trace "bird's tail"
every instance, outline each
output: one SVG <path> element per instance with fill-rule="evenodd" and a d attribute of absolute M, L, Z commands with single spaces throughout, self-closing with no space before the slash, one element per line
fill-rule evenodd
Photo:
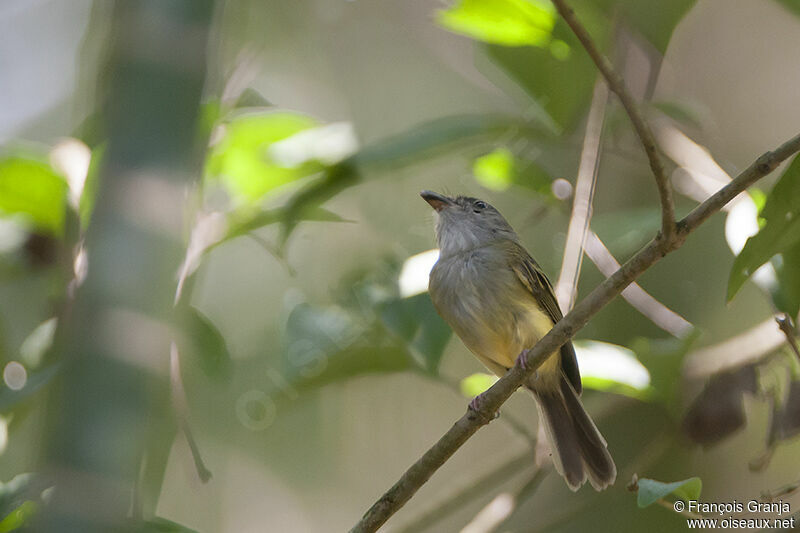
<path fill-rule="evenodd" d="M 543 424 L 551 446 L 555 468 L 564 478 L 570 489 L 574 491 L 584 484 L 587 478 L 596 490 L 602 490 L 614 483 L 616 476 L 616 467 L 612 458 L 608 451 L 606 442 L 590 417 L 583 407 L 578 396 L 566 378 L 561 376 L 559 387 L 552 390 L 539 390 L 529 387 L 537 401 L 540 423 Z"/>

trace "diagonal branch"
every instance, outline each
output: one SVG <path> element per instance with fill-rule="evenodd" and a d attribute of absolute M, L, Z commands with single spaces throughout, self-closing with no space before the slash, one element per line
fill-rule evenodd
<path fill-rule="evenodd" d="M 636 102 L 626 88 L 623 79 L 614 69 L 610 61 L 599 51 L 585 27 L 580 23 L 571 7 L 566 4 L 565 0 L 553 0 L 554 5 L 561 16 L 570 27 L 585 49 L 607 82 L 609 87 L 618 97 L 630 119 L 647 155 L 651 169 L 655 178 L 660 198 L 662 214 L 662 238 L 669 243 L 676 235 L 674 204 L 671 186 L 662 161 L 659 155 L 653 134 Z"/>
<path fill-rule="evenodd" d="M 765 153 L 727 185 L 698 206 L 675 226 L 675 239 L 655 238 L 594 290 L 563 318 L 530 350 L 519 357 L 516 365 L 482 395 L 480 409 L 468 411 L 428 450 L 400 478 L 367 512 L 350 532 L 355 533 L 375 531 L 410 499 L 423 484 L 479 429 L 490 422 L 499 408 L 525 380 L 529 378 L 548 356 L 557 350 L 587 323 L 589 319 L 625 289 L 634 280 L 667 254 L 679 248 L 689 234 L 736 196 L 758 180 L 771 172 L 783 161 L 800 150 L 800 134 L 773 151 Z"/>

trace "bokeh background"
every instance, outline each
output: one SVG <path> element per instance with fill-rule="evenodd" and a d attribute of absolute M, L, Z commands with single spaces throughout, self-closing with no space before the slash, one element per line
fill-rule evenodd
<path fill-rule="evenodd" d="M 176 321 L 192 341 L 180 350 L 185 405 L 169 400 L 169 345 L 158 345 L 153 402 L 191 426 L 191 434 L 166 428 L 149 437 L 165 456 L 143 512 L 201 532 L 344 531 L 462 414 L 471 394 L 488 385 L 483 369 L 437 317 L 424 292 L 425 267 L 411 269 L 407 259 L 433 248 L 433 213 L 417 194 L 423 188 L 482 197 L 503 212 L 554 283 L 561 265 L 573 196 L 553 193 L 576 179 L 597 70 L 545 1 L 433 2 L 310 0 L 271 3 L 231 0 L 214 4 L 210 16 L 174 31 L 210 28 L 207 41 L 184 41 L 206 53 L 202 99 L 196 110 L 195 155 L 182 162 L 187 192 L 177 204 L 144 198 L 184 217 L 178 256 L 151 256 L 148 261 L 163 262 L 171 278 L 137 290 L 171 301 L 180 278 L 189 319 Z M 676 338 L 618 297 L 577 334 L 583 358 L 595 357 L 583 401 L 605 436 L 620 470 L 616 486 L 601 494 L 585 488 L 574 495 L 554 473 L 538 478 L 530 439 L 538 430 L 532 399 L 519 393 L 505 405 L 500 418 L 476 434 L 386 526 L 385 531 L 670 531 L 685 527 L 685 518 L 656 504 L 642 509 L 626 486 L 634 475 L 668 482 L 700 477 L 704 502 L 760 499 L 800 479 L 797 362 L 772 317 L 781 312 L 797 320 L 800 244 L 782 250 L 728 302 L 729 273 L 745 239 L 758 229 L 756 215 L 785 166 L 730 211 L 716 216 L 639 280 L 645 290 L 693 326 Z M 93 227 L 92 200 L 71 200 L 114 172 L 101 170 L 107 140 L 127 128 L 122 114 L 110 115 L 105 102 L 124 99 L 124 86 L 114 74 L 129 27 L 169 35 L 180 13 L 165 16 L 169 3 L 145 2 L 127 11 L 104 1 L 5 0 L 0 8 L 0 348 L 5 377 L 0 389 L 0 471 L 6 515 L 32 501 L 16 527 L 32 528 L 49 497 L 19 492 L 23 473 L 44 473 L 57 460 L 50 449 L 64 423 L 87 435 L 99 418 L 75 414 L 55 425 L 59 406 L 52 389 L 64 365 L 58 347 L 49 349 L 56 323 L 80 282 L 76 245 Z M 798 133 L 800 6 L 793 0 L 635 2 L 624 0 L 582 0 L 573 6 L 641 102 L 667 158 L 681 216 L 761 155 Z M 654 236 L 659 224 L 658 198 L 646 158 L 620 105 L 610 97 L 605 112 L 591 228 L 621 262 Z M 586 258 L 578 287 L 579 300 L 604 278 Z M 177 106 L 154 99 L 139 104 L 168 121 Z M 202 482 L 190 441 L 212 477 Z M 169 51 L 155 49 L 135 56 L 143 63 Z M 793 512 L 800 510 L 800 494 L 786 493 Z M 152 141 L 176 149 L 154 129 Z M 649 381 L 630 381 L 646 368 Z"/>

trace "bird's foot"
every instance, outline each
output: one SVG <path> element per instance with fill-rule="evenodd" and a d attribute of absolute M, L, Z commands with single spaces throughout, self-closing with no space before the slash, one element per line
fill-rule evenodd
<path fill-rule="evenodd" d="M 471 412 L 479 413 L 484 405 L 484 401 L 483 394 L 479 394 L 473 398 L 470 402 L 468 407 Z M 493 414 L 492 419 L 496 419 L 501 415 L 499 410 Z"/>
<path fill-rule="evenodd" d="M 526 371 L 531 368 L 528 362 L 528 356 L 531 350 L 529 349 L 523 349 L 518 356 L 516 362 L 522 369 Z M 539 370 L 535 371 L 531 377 L 534 380 L 538 379 L 538 371 Z"/>

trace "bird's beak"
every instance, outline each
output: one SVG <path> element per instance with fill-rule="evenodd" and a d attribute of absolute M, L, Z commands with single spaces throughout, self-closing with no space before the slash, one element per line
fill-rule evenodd
<path fill-rule="evenodd" d="M 426 190 L 420 193 L 420 195 L 424 200 L 430 204 L 432 208 L 438 212 L 442 211 L 445 208 L 454 204 L 453 200 L 452 200 L 446 196 L 430 191 Z"/>

